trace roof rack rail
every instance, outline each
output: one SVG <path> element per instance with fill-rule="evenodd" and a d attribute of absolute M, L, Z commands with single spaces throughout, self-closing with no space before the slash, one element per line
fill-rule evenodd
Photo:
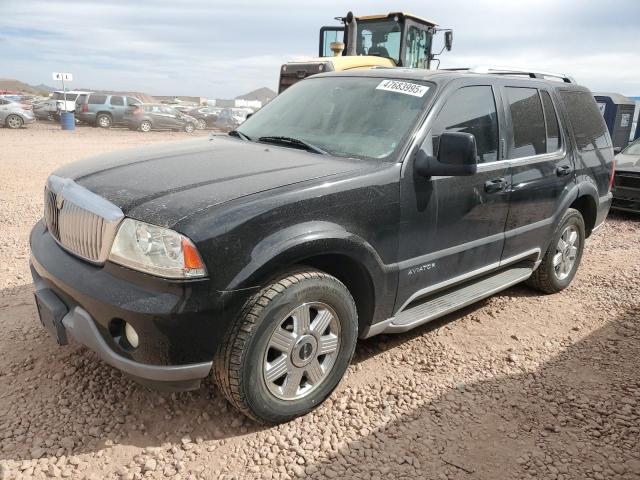
<path fill-rule="evenodd" d="M 544 79 L 556 79 L 566 83 L 576 83 L 573 78 L 565 74 L 541 71 L 536 71 L 529 69 L 525 69 L 510 67 L 486 66 L 474 66 L 476 67 L 450 68 L 443 69 L 441 70 L 456 71 L 466 71 L 470 73 L 502 75 L 525 75 L 531 78 Z"/>

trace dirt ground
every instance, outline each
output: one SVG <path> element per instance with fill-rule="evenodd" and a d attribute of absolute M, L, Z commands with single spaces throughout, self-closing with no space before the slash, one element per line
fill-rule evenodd
<path fill-rule="evenodd" d="M 233 410 L 210 381 L 195 393 L 161 394 L 140 387 L 78 345 L 57 348 L 38 323 L 28 268 L 28 231 L 42 213 L 42 188 L 48 173 L 59 165 L 97 153 L 188 137 L 183 133 L 141 133 L 116 129 L 105 131 L 86 127 L 67 133 L 45 123 L 17 131 L 0 130 L 0 479 L 57 477 L 96 479 L 176 478 L 187 479 L 389 478 L 462 479 L 640 479 L 640 216 L 612 214 L 604 227 L 590 239 L 578 275 L 570 288 L 560 294 L 543 296 L 520 285 L 436 322 L 403 335 L 378 337 L 359 343 L 354 362 L 337 391 L 315 412 L 287 424 L 268 428 L 252 423 Z"/>

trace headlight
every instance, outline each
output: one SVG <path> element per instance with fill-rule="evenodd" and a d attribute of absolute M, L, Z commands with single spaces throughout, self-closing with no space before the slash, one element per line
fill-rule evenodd
<path fill-rule="evenodd" d="M 120 226 L 109 255 L 109 261 L 140 271 L 167 278 L 194 278 L 206 276 L 206 269 L 195 246 L 188 238 L 170 229 L 155 226 L 128 218 L 126 218 Z"/>

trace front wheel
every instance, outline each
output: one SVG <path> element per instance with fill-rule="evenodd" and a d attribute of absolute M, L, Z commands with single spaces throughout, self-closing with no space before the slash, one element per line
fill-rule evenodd
<path fill-rule="evenodd" d="M 214 362 L 214 373 L 217 383 L 228 400 L 244 414 L 262 423 L 281 423 L 305 414 L 319 406 L 334 390 L 342 378 L 352 358 L 357 339 L 358 324 L 356 307 L 350 292 L 337 278 L 320 271 L 308 269 L 294 271 L 282 275 L 263 289 L 247 303 L 221 343 Z"/>
<path fill-rule="evenodd" d="M 143 132 L 150 132 L 152 128 L 152 125 L 150 121 L 146 121 L 146 120 L 142 122 L 141 121 L 139 129 Z"/>
<path fill-rule="evenodd" d="M 190 122 L 185 125 L 184 130 L 185 132 L 190 134 L 194 132 L 196 128 L 194 124 Z"/>
<path fill-rule="evenodd" d="M 551 242 L 538 268 L 527 281 L 529 285 L 545 293 L 556 293 L 568 287 L 576 273 L 582 257 L 586 238 L 584 220 L 580 212 L 574 209 L 568 209 L 562 218 L 554 234 Z"/>

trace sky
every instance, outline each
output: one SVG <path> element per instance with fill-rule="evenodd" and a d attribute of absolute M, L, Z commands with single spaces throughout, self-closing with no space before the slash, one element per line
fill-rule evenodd
<path fill-rule="evenodd" d="M 280 64 L 317 55 L 319 28 L 324 25 L 336 25 L 335 16 L 343 16 L 351 9 L 356 16 L 404 10 L 454 30 L 453 50 L 442 55 L 442 67 L 496 65 L 560 72 L 571 76 L 594 91 L 607 91 L 640 96 L 640 0 L 508 0 L 459 0 L 433 1 L 417 0 L 340 2 L 336 1 L 236 0 L 225 2 L 204 0 L 0 0 L 0 78 L 14 78 L 32 84 L 44 83 L 55 87 L 51 72 L 71 72 L 74 76 L 72 87 L 98 89 L 141 91 L 153 95 L 194 95 L 212 98 L 230 98 L 264 86 L 276 90 Z M 441 36 L 435 40 L 436 47 L 443 45 Z"/>

